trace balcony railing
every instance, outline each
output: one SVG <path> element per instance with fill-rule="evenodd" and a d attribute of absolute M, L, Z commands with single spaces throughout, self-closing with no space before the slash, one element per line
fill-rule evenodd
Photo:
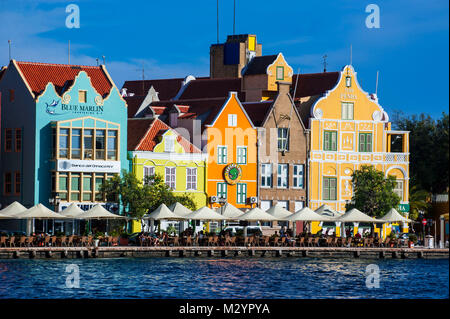
<path fill-rule="evenodd" d="M 408 162 L 408 154 L 406 153 L 386 153 L 385 156 L 385 162 Z"/>

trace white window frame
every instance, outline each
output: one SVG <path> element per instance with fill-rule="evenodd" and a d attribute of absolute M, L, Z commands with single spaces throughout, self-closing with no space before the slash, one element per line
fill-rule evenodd
<path fill-rule="evenodd" d="M 352 102 L 341 102 L 341 108 L 342 114 L 341 119 L 344 120 L 354 120 L 354 103 Z M 351 115 L 349 114 L 350 112 L 351 114 Z"/>
<path fill-rule="evenodd" d="M 167 185 L 174 190 L 176 189 L 176 167 L 165 167 L 165 184 Z M 173 180 L 169 180 L 169 182 L 167 178 L 169 177 L 173 177 Z M 168 175 L 168 171 L 169 169 L 169 173 Z"/>
<path fill-rule="evenodd" d="M 289 136 L 289 128 L 285 127 L 281 127 L 277 129 L 277 147 L 278 151 L 284 151 L 282 150 L 289 151 L 290 145 L 289 146 L 290 141 Z M 279 147 L 280 141 L 282 145 L 282 148 Z M 280 132 L 285 132 L 285 135 L 282 133 L 280 137 Z"/>
<path fill-rule="evenodd" d="M 149 176 L 154 176 L 155 174 L 155 166 L 153 166 L 147 165 L 143 167 L 143 184 L 151 185 L 150 184 L 152 183 L 146 183 L 146 177 Z M 150 173 L 149 174 L 145 171 L 150 171 Z"/>
<path fill-rule="evenodd" d="M 247 147 L 245 146 L 238 146 L 236 152 L 236 163 L 239 164 L 247 164 Z M 244 154 L 241 154 L 241 153 L 244 149 Z M 242 158 L 243 157 L 245 158 Z"/>
<path fill-rule="evenodd" d="M 273 177 L 272 164 L 270 163 L 264 163 L 262 164 L 261 165 L 261 187 L 264 188 L 271 188 L 273 184 Z"/>
<path fill-rule="evenodd" d="M 193 167 L 187 167 L 186 170 L 186 190 L 197 190 L 197 168 Z M 189 177 L 191 177 L 191 181 L 189 181 Z"/>
<path fill-rule="evenodd" d="M 228 126 L 231 127 L 236 127 L 237 125 L 237 114 L 228 114 Z"/>
<path fill-rule="evenodd" d="M 302 189 L 304 188 L 304 165 L 302 164 L 294 164 L 293 167 L 293 188 Z M 301 185 L 299 185 L 299 181 L 301 181 Z"/>
<path fill-rule="evenodd" d="M 396 194 L 400 197 L 400 201 L 403 201 L 404 189 L 404 181 L 400 179 L 397 179 L 396 182 L 395 186 L 393 190 L 395 194 Z M 400 188 L 399 186 L 400 184 Z"/>
<path fill-rule="evenodd" d="M 217 163 L 220 164 L 227 164 L 227 156 L 228 154 L 227 150 L 227 146 L 218 145 L 217 148 Z M 221 159 L 224 155 L 225 156 L 225 160 L 226 161 L 222 162 Z M 221 150 L 224 150 L 224 154 L 221 153 Z"/>
<path fill-rule="evenodd" d="M 222 182 L 218 182 L 220 183 L 217 183 L 216 188 L 217 194 L 216 194 L 218 198 L 221 198 L 227 199 L 228 192 L 227 188 L 227 184 Z M 221 193 L 225 193 L 225 195 L 223 198 L 221 195 Z M 220 188 L 220 192 L 219 190 Z"/>
<path fill-rule="evenodd" d="M 236 203 L 239 204 L 246 204 L 247 198 L 247 184 L 245 183 L 237 183 L 236 192 Z"/>
<path fill-rule="evenodd" d="M 288 188 L 288 177 L 289 165 L 287 164 L 278 164 L 277 171 L 277 188 L 280 188 L 284 189 Z M 284 171 L 283 168 L 286 168 Z"/>

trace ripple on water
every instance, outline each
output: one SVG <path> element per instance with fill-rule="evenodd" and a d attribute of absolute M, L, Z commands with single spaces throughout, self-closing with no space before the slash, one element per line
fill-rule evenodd
<path fill-rule="evenodd" d="M 316 298 L 394 298 L 449 298 L 449 261 L 445 259 L 439 260 L 385 260 L 302 258 L 279 259 L 273 258 L 257 259 L 224 258 L 220 259 L 170 258 L 112 258 L 107 259 L 53 260 L 0 260 L 0 298 L 203 298 Z M 366 267 L 370 264 L 377 264 L 380 270 L 380 287 L 372 290 L 366 287 Z M 77 264 L 80 270 L 80 288 L 66 288 L 65 284 L 68 274 L 65 267 L 70 264 Z"/>

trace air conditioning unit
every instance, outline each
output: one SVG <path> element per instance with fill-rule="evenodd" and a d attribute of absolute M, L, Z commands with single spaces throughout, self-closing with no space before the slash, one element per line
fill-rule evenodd
<path fill-rule="evenodd" d="M 219 197 L 218 200 L 219 203 L 226 203 L 227 199 L 224 197 Z"/>
<path fill-rule="evenodd" d="M 216 196 L 211 196 L 210 198 L 210 202 L 213 203 L 217 203 L 218 201 L 218 197 Z"/>
<path fill-rule="evenodd" d="M 250 203 L 252 204 L 256 204 L 258 202 L 258 198 L 256 197 L 250 197 Z"/>

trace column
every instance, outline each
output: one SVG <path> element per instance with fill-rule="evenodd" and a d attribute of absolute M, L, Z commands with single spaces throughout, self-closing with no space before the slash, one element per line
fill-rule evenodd
<path fill-rule="evenodd" d="M 354 233 L 353 235 L 355 236 L 357 234 L 359 225 L 359 222 L 353 222 L 354 229 Z"/>
<path fill-rule="evenodd" d="M 440 237 L 439 246 L 440 248 L 444 248 L 445 246 L 445 219 L 443 215 L 441 215 L 440 218 Z"/>

